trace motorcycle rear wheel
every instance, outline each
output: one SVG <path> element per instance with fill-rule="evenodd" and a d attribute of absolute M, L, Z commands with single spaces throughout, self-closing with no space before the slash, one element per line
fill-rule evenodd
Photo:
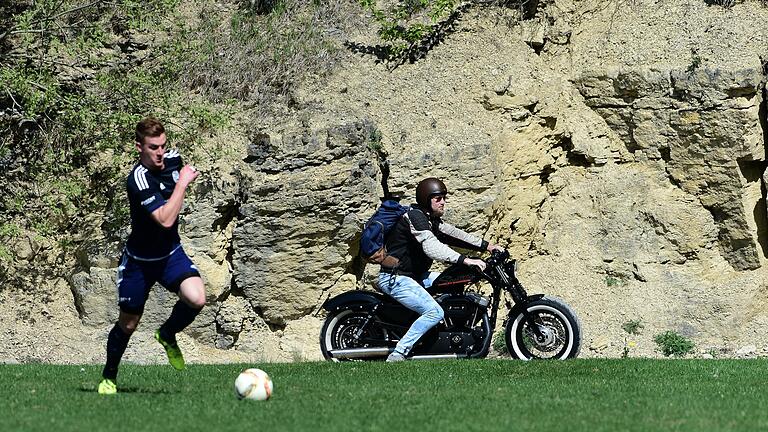
<path fill-rule="evenodd" d="M 357 333 L 368 319 L 368 313 L 349 309 L 345 309 L 334 312 L 328 315 L 321 330 L 320 339 L 321 352 L 326 360 L 337 361 L 349 361 L 345 359 L 334 358 L 329 351 L 335 350 L 386 346 L 386 331 L 374 323 L 370 323 L 365 330 L 358 337 Z M 370 341 L 380 341 L 380 343 L 373 343 Z"/>
<path fill-rule="evenodd" d="M 505 339 L 508 350 L 513 358 L 525 360 L 538 359 L 562 359 L 575 358 L 579 353 L 581 342 L 581 325 L 574 311 L 563 300 L 553 297 L 544 297 L 527 304 L 527 313 L 532 318 L 527 321 L 522 310 L 508 317 L 505 330 Z M 536 335 L 532 325 L 538 325 L 540 336 Z"/>

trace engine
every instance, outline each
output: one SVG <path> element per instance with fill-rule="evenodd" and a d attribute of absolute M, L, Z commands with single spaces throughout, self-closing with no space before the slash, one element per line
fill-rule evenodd
<path fill-rule="evenodd" d="M 469 354 L 480 349 L 486 337 L 490 337 L 483 323 L 487 322 L 487 308 L 489 303 L 488 299 L 476 293 L 467 293 L 465 294 L 443 294 L 436 299 L 445 312 L 444 325 L 439 326 L 436 338 L 432 343 L 432 351 L 449 352 L 460 354 Z"/>

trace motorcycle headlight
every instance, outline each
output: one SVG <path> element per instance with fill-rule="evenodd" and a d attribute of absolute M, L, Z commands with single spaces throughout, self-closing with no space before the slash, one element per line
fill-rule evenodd
<path fill-rule="evenodd" d="M 516 274 L 517 263 L 516 260 L 512 260 L 506 263 L 505 262 L 504 268 L 506 272 L 510 275 L 512 275 Z"/>

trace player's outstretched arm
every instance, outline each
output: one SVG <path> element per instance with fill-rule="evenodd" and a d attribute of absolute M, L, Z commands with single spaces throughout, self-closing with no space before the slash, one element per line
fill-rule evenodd
<path fill-rule="evenodd" d="M 185 165 L 180 172 L 179 179 L 170 197 L 164 205 L 153 211 L 151 215 L 156 222 L 165 228 L 171 228 L 174 224 L 181 210 L 185 193 L 188 186 L 199 174 L 191 165 Z"/>

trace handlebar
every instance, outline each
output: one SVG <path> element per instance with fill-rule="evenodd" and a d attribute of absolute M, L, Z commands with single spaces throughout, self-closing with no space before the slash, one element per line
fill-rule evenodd
<path fill-rule="evenodd" d="M 494 266 L 502 264 L 508 260 L 510 256 L 509 252 L 505 249 L 506 250 L 500 251 L 494 250 L 489 258 L 484 261 L 490 266 Z"/>
<path fill-rule="evenodd" d="M 504 263 L 509 259 L 510 255 L 507 250 L 499 251 L 495 250 L 491 252 L 491 256 L 483 261 L 485 262 L 487 267 L 496 266 Z M 476 269 L 478 272 L 483 273 L 478 266 L 466 264 Z M 478 259 L 480 257 L 470 257 L 474 259 Z"/>

